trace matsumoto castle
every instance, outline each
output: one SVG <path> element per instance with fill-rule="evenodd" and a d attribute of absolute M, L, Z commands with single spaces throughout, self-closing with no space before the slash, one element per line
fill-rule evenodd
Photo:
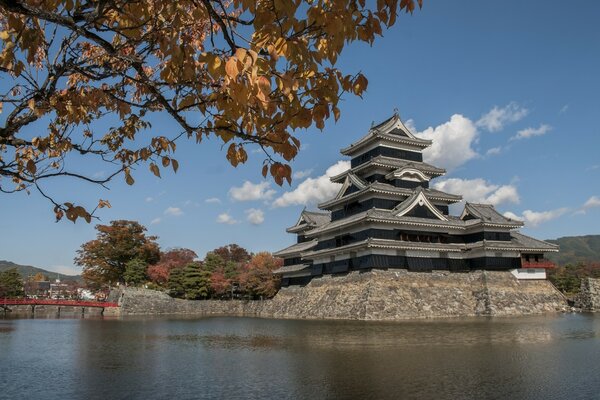
<path fill-rule="evenodd" d="M 273 254 L 284 259 L 284 266 L 274 272 L 282 275 L 282 285 L 302 285 L 319 276 L 375 269 L 404 269 L 410 271 L 428 272 L 435 270 L 466 272 L 473 270 L 509 270 L 519 279 L 546 279 L 545 269 L 554 265 L 544 258 L 545 253 L 558 251 L 558 246 L 523 235 L 515 230 L 523 226 L 523 222 L 507 218 L 496 211 L 492 205 L 484 204 L 466 203 L 460 216 L 449 215 L 449 205 L 461 201 L 463 197 L 430 188 L 430 181 L 445 174 L 444 169 L 423 162 L 422 151 L 431 145 L 431 141 L 415 137 L 396 114 L 387 120 L 371 128 L 364 137 L 340 151 L 343 155 L 351 157 L 351 168 L 330 180 L 343 185 L 336 197 L 318 205 L 324 212 L 303 211 L 295 225 L 286 230 L 297 235 L 297 243 Z"/>

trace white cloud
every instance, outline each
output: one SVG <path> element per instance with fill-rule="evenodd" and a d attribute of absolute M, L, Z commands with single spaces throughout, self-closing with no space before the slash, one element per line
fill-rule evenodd
<path fill-rule="evenodd" d="M 500 147 L 493 147 L 495 148 L 491 148 L 486 151 L 486 156 L 496 155 L 501 153 L 502 148 Z"/>
<path fill-rule="evenodd" d="M 102 179 L 106 177 L 106 172 L 102 170 L 95 172 L 92 176 L 92 178 L 97 179 Z"/>
<path fill-rule="evenodd" d="M 293 173 L 293 179 L 302 179 L 308 177 L 313 171 L 313 169 L 309 169 L 305 170 L 299 171 Z"/>
<path fill-rule="evenodd" d="M 146 197 L 145 200 L 146 202 L 150 202 L 154 201 L 154 198 L 152 197 Z"/>
<path fill-rule="evenodd" d="M 228 224 L 230 225 L 238 223 L 239 222 L 232 217 L 232 216 L 225 212 L 226 213 L 219 214 L 217 218 L 216 222 L 224 224 Z"/>
<path fill-rule="evenodd" d="M 161 218 L 159 217 L 155 218 L 149 223 L 152 225 L 153 225 L 157 224 L 161 222 Z"/>
<path fill-rule="evenodd" d="M 222 201 L 218 198 L 214 197 L 210 198 L 205 199 L 205 203 L 209 203 L 220 204 L 221 202 Z"/>
<path fill-rule="evenodd" d="M 592 208 L 600 207 L 600 197 L 596 196 L 591 196 L 583 205 L 580 209 L 575 212 L 574 214 L 586 214 L 587 210 L 591 209 Z"/>
<path fill-rule="evenodd" d="M 255 184 L 249 181 L 245 181 L 241 187 L 232 187 L 229 191 L 229 195 L 236 201 L 270 200 L 275 195 L 276 191 L 270 188 L 270 182 L 265 181 Z"/>
<path fill-rule="evenodd" d="M 524 221 L 528 226 L 535 227 L 543 223 L 557 218 L 569 211 L 569 208 L 560 208 L 555 210 L 536 212 L 537 211 L 527 210 L 523 211 L 522 215 L 519 216 L 511 212 L 505 212 L 503 215 L 508 218 Z"/>
<path fill-rule="evenodd" d="M 251 224 L 255 225 L 259 225 L 263 223 L 264 221 L 264 213 L 263 211 L 259 209 L 252 208 L 250 209 L 245 210 L 246 216 L 247 214 L 247 219 Z"/>
<path fill-rule="evenodd" d="M 567 103 L 566 105 L 565 105 L 560 109 L 559 114 L 563 114 L 564 113 L 568 110 L 569 106 Z"/>
<path fill-rule="evenodd" d="M 178 216 L 182 216 L 184 213 L 180 208 L 176 207 L 168 207 L 164 212 L 165 215 L 173 216 L 178 217 Z"/>
<path fill-rule="evenodd" d="M 552 129 L 551 125 L 543 124 L 539 126 L 541 127 L 535 128 L 531 127 L 518 131 L 517 135 L 513 136 L 510 140 L 517 140 L 524 139 L 536 136 L 540 136 L 545 134 Z"/>
<path fill-rule="evenodd" d="M 469 179 L 452 178 L 440 181 L 434 183 L 433 188 L 450 193 L 461 194 L 466 201 L 470 202 L 483 203 L 497 205 L 505 203 L 519 203 L 520 199 L 515 185 L 498 185 L 490 183 L 481 178 Z"/>
<path fill-rule="evenodd" d="M 600 197 L 596 196 L 591 196 L 586 202 L 583 207 L 590 209 L 588 208 L 600 207 Z"/>
<path fill-rule="evenodd" d="M 433 144 L 428 148 L 423 151 L 425 161 L 451 170 L 463 164 L 473 158 L 478 156 L 471 146 L 478 140 L 478 132 L 474 123 L 469 119 L 459 114 L 453 114 L 449 121 L 434 128 L 430 127 L 421 132 L 414 134 L 419 137 L 425 139 L 433 140 Z"/>
<path fill-rule="evenodd" d="M 285 207 L 293 205 L 305 205 L 318 203 L 329 199 L 336 195 L 339 190 L 341 185 L 330 181 L 330 177 L 340 174 L 350 168 L 350 161 L 338 161 L 338 162 L 327 169 L 324 175 L 314 178 L 307 178 L 302 182 L 293 190 L 285 193 L 273 202 L 273 207 Z"/>
<path fill-rule="evenodd" d="M 502 108 L 495 106 L 487 113 L 483 115 L 476 123 L 477 126 L 491 132 L 496 132 L 502 130 L 507 123 L 517 122 L 526 116 L 529 112 L 526 108 L 519 106 L 516 102 L 512 102 Z"/>

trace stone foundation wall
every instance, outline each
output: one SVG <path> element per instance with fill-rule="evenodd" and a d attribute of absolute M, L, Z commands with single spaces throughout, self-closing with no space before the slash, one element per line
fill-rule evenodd
<path fill-rule="evenodd" d="M 581 289 L 579 294 L 575 302 L 575 305 L 580 308 L 584 311 L 600 311 L 600 279 L 584 278 L 581 283 Z"/>
<path fill-rule="evenodd" d="M 568 310 L 567 301 L 549 281 L 519 281 L 508 271 L 479 271 L 467 273 L 453 273 L 445 272 L 419 273 L 402 270 L 373 270 L 366 272 L 353 272 L 343 276 L 327 275 L 313 280 L 304 287 L 284 287 L 272 300 L 258 301 L 221 301 L 217 300 L 195 301 L 174 299 L 163 293 L 144 289 L 126 288 L 112 295 L 121 305 L 121 314 L 177 314 L 255 316 L 273 318 L 373 320 L 387 321 L 420 318 L 490 315 L 521 315 L 563 311 Z"/>

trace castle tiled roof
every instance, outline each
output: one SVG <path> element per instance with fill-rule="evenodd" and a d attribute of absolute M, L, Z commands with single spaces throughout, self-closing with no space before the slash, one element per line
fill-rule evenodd
<path fill-rule="evenodd" d="M 376 140 L 408 144 L 420 148 L 425 148 L 431 145 L 431 140 L 422 139 L 414 136 L 401 120 L 398 114 L 394 114 L 392 117 L 372 127 L 367 134 L 360 139 L 349 146 L 341 150 L 341 153 L 345 155 L 350 155 L 356 152 L 361 148 Z"/>
<path fill-rule="evenodd" d="M 342 182 L 345 178 L 345 177 L 349 172 L 356 173 L 371 167 L 382 167 L 390 169 L 397 169 L 407 167 L 411 167 L 432 175 L 439 176 L 445 174 L 446 170 L 442 168 L 439 168 L 425 162 L 412 161 L 400 159 L 379 155 L 366 162 L 330 178 L 332 182 Z"/>
<path fill-rule="evenodd" d="M 274 256 L 279 257 L 294 255 L 312 248 L 319 242 L 315 238 L 315 240 L 308 241 L 294 244 L 288 247 L 273 253 Z"/>
<path fill-rule="evenodd" d="M 287 232 L 295 233 L 321 226 L 329 222 L 331 217 L 329 212 L 318 212 L 303 210 L 297 223 L 293 226 L 286 229 Z"/>
<path fill-rule="evenodd" d="M 366 187 L 362 189 L 345 196 L 335 198 L 319 204 L 319 208 L 325 209 L 361 196 L 366 193 L 372 192 L 375 193 L 384 193 L 409 197 L 414 194 L 414 189 L 398 187 L 389 184 L 375 181 L 371 183 Z M 425 195 L 432 200 L 442 201 L 450 203 L 454 203 L 462 200 L 462 196 L 448 193 L 434 189 L 427 188 L 422 189 Z"/>
<path fill-rule="evenodd" d="M 461 216 L 463 220 L 468 214 L 474 218 L 482 220 L 482 221 L 497 224 L 506 224 L 518 226 L 523 226 L 523 222 L 511 219 L 504 216 L 496 211 L 493 205 L 489 204 L 468 203 L 467 201 L 463 214 Z"/>
<path fill-rule="evenodd" d="M 275 274 L 284 274 L 288 273 L 299 272 L 304 270 L 308 270 L 312 267 L 311 266 L 310 264 L 296 264 L 294 265 L 284 266 L 277 269 L 272 272 Z M 310 270 L 306 272 L 310 273 Z"/>

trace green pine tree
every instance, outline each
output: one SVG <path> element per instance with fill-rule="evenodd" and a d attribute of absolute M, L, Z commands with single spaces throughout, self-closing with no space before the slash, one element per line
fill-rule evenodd
<path fill-rule="evenodd" d="M 134 259 L 126 263 L 125 269 L 123 277 L 126 283 L 133 285 L 138 285 L 148 280 L 146 273 L 147 268 L 147 264 L 142 260 L 138 259 Z"/>
<path fill-rule="evenodd" d="M 185 291 L 185 297 L 188 299 L 204 299 L 210 296 L 210 284 L 211 272 L 203 269 L 198 263 L 192 263 L 183 268 L 183 284 Z"/>
<path fill-rule="evenodd" d="M 24 293 L 22 277 L 15 268 L 13 268 L 0 273 L 0 297 L 12 298 L 19 297 L 23 297 Z"/>
<path fill-rule="evenodd" d="M 169 295 L 173 297 L 178 298 L 184 297 L 185 293 L 185 288 L 183 284 L 184 276 L 183 268 L 175 268 L 170 271 L 169 275 L 168 282 Z"/>

